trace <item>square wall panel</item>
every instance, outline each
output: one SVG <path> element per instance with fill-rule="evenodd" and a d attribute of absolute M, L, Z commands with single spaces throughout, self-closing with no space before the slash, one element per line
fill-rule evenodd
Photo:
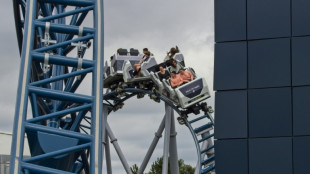
<path fill-rule="evenodd" d="M 291 97 L 291 88 L 271 88 L 269 89 L 261 89 L 249 90 L 248 94 L 249 124 L 249 137 L 265 137 L 288 136 L 292 136 L 292 120 Z"/>
<path fill-rule="evenodd" d="M 296 37 L 292 39 L 292 82 L 293 86 L 308 85 L 310 85 L 310 77 L 309 79 L 310 73 L 310 51 L 309 47 L 310 43 L 310 37 Z"/>
<path fill-rule="evenodd" d="M 249 139 L 249 168 L 250 174 L 292 174 L 293 170 L 292 165 L 292 138 L 262 138 L 258 139 Z"/>
<path fill-rule="evenodd" d="M 291 35 L 290 12 L 290 0 L 247 0 L 247 11 L 248 39 L 276 38 L 281 37 L 288 37 Z"/>
<path fill-rule="evenodd" d="M 292 30 L 293 36 L 308 35 L 310 35 L 310 22 L 309 24 L 310 18 L 310 1 L 308 0 L 292 0 Z"/>
<path fill-rule="evenodd" d="M 236 138 L 247 138 L 248 132 L 247 127 L 248 129 L 247 122 L 247 91 L 226 91 L 224 92 L 216 92 L 215 101 L 215 108 L 216 112 L 215 123 L 215 139 Z"/>
<path fill-rule="evenodd" d="M 310 167 L 309 163 L 310 159 L 310 137 L 308 136 L 306 137 L 295 137 L 293 140 L 293 151 L 294 169 L 294 174 L 306 174 L 310 173 Z"/>
<path fill-rule="evenodd" d="M 294 118 L 293 125 L 294 134 L 295 136 L 304 135 L 310 135 L 310 111 L 309 107 L 310 101 L 310 86 L 306 86 L 308 87 L 295 87 L 293 90 L 293 120 Z"/>
<path fill-rule="evenodd" d="M 218 43 L 215 45 L 214 80 L 214 89 L 216 90 L 239 89 L 243 89 L 247 88 L 247 42 L 230 42 L 228 43 Z"/>
<path fill-rule="evenodd" d="M 248 144 L 247 140 L 240 140 L 236 139 L 234 140 L 216 140 L 215 142 L 216 164 L 216 174 L 248 174 Z"/>
<path fill-rule="evenodd" d="M 291 86 L 291 76 L 290 43 L 290 39 L 283 38 L 285 39 L 276 39 L 253 41 L 248 42 L 248 64 L 249 88 L 259 88 L 274 87 Z"/>
<path fill-rule="evenodd" d="M 246 40 L 246 0 L 217 0 L 213 3 L 215 3 L 215 42 L 229 41 L 242 40 Z"/>

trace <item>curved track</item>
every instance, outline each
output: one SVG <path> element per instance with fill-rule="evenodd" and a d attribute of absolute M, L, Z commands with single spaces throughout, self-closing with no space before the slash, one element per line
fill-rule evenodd
<path fill-rule="evenodd" d="M 195 143 L 197 152 L 198 159 L 197 163 L 198 165 L 196 173 L 197 172 L 204 174 L 215 170 L 215 160 L 213 140 L 214 134 L 209 132 L 212 132 L 214 127 L 214 121 L 207 109 L 202 116 L 197 116 L 192 114 L 188 119 L 188 116 L 180 117 L 182 124 L 185 124 L 189 129 Z M 150 90 L 133 88 L 125 88 L 120 90 L 107 93 L 103 96 L 104 104 L 109 107 L 109 112 L 114 111 L 121 108 L 124 102 L 129 99 L 137 95 L 141 94 L 146 94 L 155 96 L 166 104 L 170 106 L 178 115 L 184 115 L 183 113 L 187 110 L 181 110 L 168 100 Z"/>
<path fill-rule="evenodd" d="M 187 117 L 186 110 L 181 110 L 168 100 L 150 90 L 134 88 L 127 88 L 103 94 L 103 82 L 102 71 L 103 53 L 102 49 L 103 45 L 103 13 L 102 6 L 103 0 L 72 0 L 68 1 L 56 0 L 13 0 L 17 39 L 21 55 L 21 63 L 18 96 L 16 106 L 14 129 L 12 148 L 11 173 L 101 173 L 102 150 L 101 145 L 103 134 L 100 130 L 103 126 L 101 121 L 103 105 L 107 108 L 108 112 L 115 111 L 121 107 L 126 100 L 141 93 L 151 95 L 161 100 L 182 116 L 179 121 L 184 123 L 189 129 L 195 142 L 198 156 L 197 173 L 207 173 L 215 168 L 212 138 L 213 120 L 207 109 L 201 117 L 191 116 Z M 92 77 L 91 84 L 92 92 L 85 94 L 77 93 L 84 82 L 87 75 Z M 27 135 L 31 153 L 31 158 L 23 159 L 23 145 L 25 133 Z M 85 18 L 90 15 L 94 23 L 89 27 L 83 27 Z M 87 58 L 87 48 L 93 43 L 92 50 L 93 55 Z M 27 110 L 29 104 L 31 109 Z"/>

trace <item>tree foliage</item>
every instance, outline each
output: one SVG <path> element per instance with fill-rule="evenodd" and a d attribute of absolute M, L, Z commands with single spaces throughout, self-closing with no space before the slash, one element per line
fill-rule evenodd
<path fill-rule="evenodd" d="M 150 171 L 147 173 L 145 174 L 161 174 L 162 172 L 163 161 L 163 157 L 159 158 L 157 158 L 157 160 L 152 163 Z M 185 164 L 183 159 L 180 159 L 179 161 L 178 159 L 179 169 L 180 174 L 194 174 L 195 170 L 195 168 L 190 165 L 186 164 Z M 138 170 L 138 167 L 135 163 L 131 168 L 131 170 L 133 174 L 137 174 Z M 170 169 L 170 162 L 168 162 L 168 174 L 171 174 Z M 169 159 L 168 161 L 170 161 Z"/>
<path fill-rule="evenodd" d="M 138 174 L 138 169 L 139 169 L 137 165 L 135 164 L 130 168 L 132 173 L 133 174 Z"/>

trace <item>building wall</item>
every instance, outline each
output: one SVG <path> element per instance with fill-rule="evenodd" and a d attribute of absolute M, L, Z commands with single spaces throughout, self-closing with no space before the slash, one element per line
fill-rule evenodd
<path fill-rule="evenodd" d="M 11 150 L 10 152 L 11 147 L 12 133 L 0 132 L 0 174 L 9 174 L 10 158 L 12 157 L 10 156 Z M 23 158 L 26 158 L 30 156 L 29 146 L 28 145 L 27 138 L 26 136 L 25 142 L 24 153 L 25 157 Z"/>
<path fill-rule="evenodd" d="M 215 41 L 214 90 L 216 90 L 215 103 L 216 116 L 215 121 L 215 130 L 216 174 L 229 174 L 233 173 L 244 174 L 305 174 L 310 172 L 310 121 L 310 7 L 310 0 L 215 0 Z"/>
<path fill-rule="evenodd" d="M 10 155 L 11 151 L 11 145 L 12 137 L 12 133 L 4 132 L 0 132 L 0 155 Z M 30 156 L 30 152 L 28 144 L 27 136 L 25 137 L 24 150 L 24 155 L 26 156 Z"/>
<path fill-rule="evenodd" d="M 0 174 L 9 174 L 9 169 L 10 159 L 10 155 L 0 155 Z"/>

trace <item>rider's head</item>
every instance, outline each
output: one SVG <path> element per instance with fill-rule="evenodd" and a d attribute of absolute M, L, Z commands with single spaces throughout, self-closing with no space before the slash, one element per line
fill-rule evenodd
<path fill-rule="evenodd" d="M 147 54 L 146 53 L 148 50 L 148 48 L 144 48 L 143 50 L 143 54 Z"/>
<path fill-rule="evenodd" d="M 159 71 L 163 71 L 164 69 L 163 65 L 159 65 Z"/>
<path fill-rule="evenodd" d="M 177 64 L 176 60 L 172 60 L 172 64 L 170 64 L 174 67 L 178 66 L 177 65 Z"/>
<path fill-rule="evenodd" d="M 147 56 L 145 57 L 150 57 L 150 52 L 149 51 L 145 51 L 145 53 L 143 53 Z"/>
<path fill-rule="evenodd" d="M 171 72 L 171 77 L 174 78 L 176 77 L 176 72 L 174 71 Z"/>
<path fill-rule="evenodd" d="M 178 52 L 176 48 L 172 47 L 170 50 L 170 56 L 172 57 L 173 56 Z"/>
<path fill-rule="evenodd" d="M 183 75 L 185 70 L 182 68 L 179 70 L 179 72 L 182 76 Z"/>

